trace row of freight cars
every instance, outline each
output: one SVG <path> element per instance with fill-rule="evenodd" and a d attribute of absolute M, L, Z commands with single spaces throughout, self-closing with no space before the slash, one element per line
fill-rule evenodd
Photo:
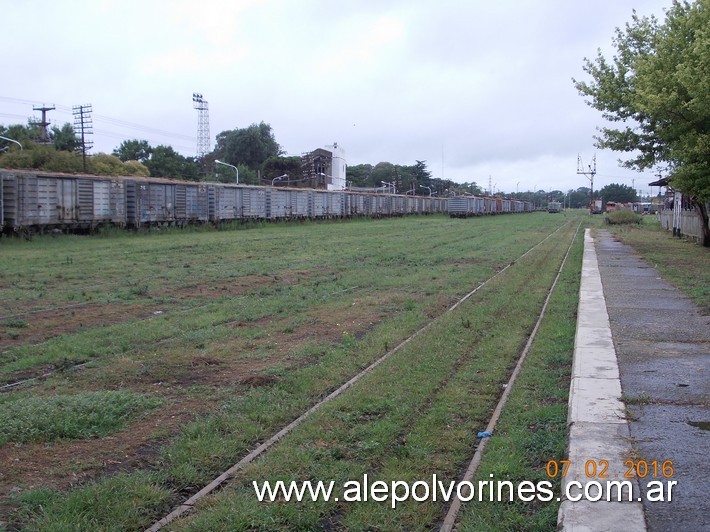
<path fill-rule="evenodd" d="M 531 212 L 533 210 L 533 206 L 531 202 L 527 201 L 508 199 L 496 197 L 461 196 L 448 199 L 448 212 L 451 217 L 464 217 L 495 214 L 501 214 Z"/>
<path fill-rule="evenodd" d="M 422 213 L 446 213 L 446 199 L 383 194 L 371 194 L 346 191 L 332 191 L 295 188 L 281 188 L 215 183 L 201 183 L 153 178 L 47 174 L 34 172 L 0 170 L 2 217 L 5 232 L 16 232 L 27 229 L 89 229 L 105 225 L 125 226 L 135 228 L 154 225 L 179 225 L 247 220 L 316 219 L 362 216 L 387 216 Z"/>
<path fill-rule="evenodd" d="M 531 209 L 522 202 L 489 198 L 444 198 L 388 194 L 322 190 L 183 181 L 154 178 L 51 174 L 38 172 L 0 169 L 0 217 L 5 233 L 53 229 L 90 229 L 108 225 L 133 228 L 157 225 L 180 225 L 251 220 L 316 219 L 368 216 L 375 217 L 412 214 L 449 213 L 453 216 L 468 215 L 457 210 L 460 202 L 483 202 L 484 209 L 470 214 L 490 214 L 508 212 L 525 212 Z"/>

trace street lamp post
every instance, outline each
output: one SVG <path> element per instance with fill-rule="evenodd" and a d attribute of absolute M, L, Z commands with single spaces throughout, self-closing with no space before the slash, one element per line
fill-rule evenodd
<path fill-rule="evenodd" d="M 272 186 L 274 186 L 274 184 L 276 181 L 280 181 L 284 178 L 288 178 L 288 174 L 284 174 L 284 175 L 276 177 L 272 179 Z"/>
<path fill-rule="evenodd" d="M 14 143 L 21 147 L 19 148 L 23 151 L 23 147 L 21 143 L 16 140 L 2 136 L 0 136 L 0 139 L 6 140 Z"/>
<path fill-rule="evenodd" d="M 319 172 L 315 175 L 321 176 L 324 178 L 324 184 L 326 189 L 328 189 L 328 184 L 326 178 L 330 177 L 326 174 L 322 172 Z M 332 176 L 330 176 L 331 178 L 331 182 L 332 180 Z M 314 183 L 314 185 L 317 185 L 317 183 Z"/>
<path fill-rule="evenodd" d="M 217 160 L 215 160 L 215 163 L 230 167 L 234 169 L 236 173 L 236 184 L 239 184 L 239 171 L 237 167 L 233 165 Z"/>
<path fill-rule="evenodd" d="M 432 194 L 431 187 L 422 185 L 419 185 L 420 188 L 424 188 L 428 189 L 428 195 L 431 196 Z"/>

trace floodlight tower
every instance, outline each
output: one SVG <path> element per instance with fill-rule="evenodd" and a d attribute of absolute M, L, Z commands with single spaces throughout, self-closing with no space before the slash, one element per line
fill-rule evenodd
<path fill-rule="evenodd" d="M 193 93 L 192 98 L 193 104 L 193 108 L 198 111 L 197 147 L 197 157 L 201 159 L 209 152 L 210 147 L 209 124 L 208 102 L 203 97 L 201 93 Z"/>
<path fill-rule="evenodd" d="M 594 197 L 593 194 L 593 183 L 594 177 L 596 173 L 596 153 L 592 159 L 592 164 L 588 165 L 586 171 L 582 163 L 581 156 L 578 155 L 577 168 L 577 174 L 581 174 L 586 176 L 590 181 L 590 214 L 593 210 Z"/>

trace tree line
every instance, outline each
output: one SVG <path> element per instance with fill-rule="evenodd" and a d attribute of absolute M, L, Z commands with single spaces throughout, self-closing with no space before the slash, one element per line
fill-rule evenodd
<path fill-rule="evenodd" d="M 301 156 L 287 156 L 275 138 L 271 126 L 263 122 L 243 128 L 237 128 L 218 133 L 214 150 L 200 160 L 179 154 L 170 146 L 163 145 L 153 146 L 146 140 L 134 139 L 123 141 L 111 154 L 99 153 L 88 158 L 88 172 L 103 175 L 134 175 L 173 178 L 197 181 L 205 179 L 227 182 L 234 182 L 237 174 L 230 168 L 220 165 L 217 161 L 237 167 L 240 183 L 257 185 L 271 182 L 274 177 L 285 175 L 300 177 L 302 170 Z M 0 135 L 18 141 L 24 149 L 12 144 L 0 145 L 0 168 L 28 168 L 55 172 L 78 173 L 83 172 L 83 161 L 79 152 L 81 146 L 70 123 L 59 128 L 55 126 L 48 131 L 49 143 L 41 144 L 39 126 L 31 123 L 24 125 L 0 126 Z M 424 161 L 417 161 L 412 165 L 397 165 L 387 162 L 349 166 L 347 173 L 348 186 L 368 188 L 383 188 L 383 183 L 400 193 L 447 196 L 468 193 L 479 194 L 483 192 L 476 183 L 456 183 L 450 180 L 433 178 Z"/>
<path fill-rule="evenodd" d="M 277 142 L 270 125 L 262 123 L 221 132 L 217 137 L 216 147 L 202 161 L 181 155 L 170 146 L 163 145 L 153 146 L 146 140 L 135 139 L 123 141 L 111 154 L 100 153 L 88 158 L 88 172 L 100 175 L 133 175 L 183 179 L 197 181 L 205 179 L 234 183 L 236 175 L 233 169 L 219 165 L 216 160 L 238 168 L 240 184 L 269 184 L 274 177 L 282 175 L 298 176 L 301 172 L 301 157 L 287 156 Z M 39 144 L 39 127 L 32 123 L 25 125 L 0 126 L 0 135 L 17 140 L 24 146 L 22 150 L 11 144 L 0 149 L 0 168 L 30 168 L 55 172 L 82 173 L 82 159 L 77 150 L 81 147 L 71 124 L 67 123 L 60 128 L 54 126 L 48 133 L 50 144 Z M 475 181 L 459 183 L 446 179 L 434 178 L 425 161 L 417 160 L 413 165 L 404 165 L 387 162 L 354 165 L 347 168 L 347 182 L 350 187 L 396 191 L 401 194 L 430 195 L 446 197 L 470 194 L 485 195 L 492 193 L 481 188 Z M 566 193 L 560 190 L 523 192 L 505 195 L 512 198 L 528 201 L 540 207 L 545 207 L 548 201 L 564 201 L 573 208 L 586 208 L 589 203 L 589 188 L 582 187 Z M 627 202 L 637 201 L 636 192 L 626 185 L 609 185 L 597 193 L 606 201 Z"/>

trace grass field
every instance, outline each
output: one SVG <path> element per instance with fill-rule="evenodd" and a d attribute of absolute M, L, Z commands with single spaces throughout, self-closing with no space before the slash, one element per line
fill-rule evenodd
<path fill-rule="evenodd" d="M 174 525 L 189 528 L 428 528 L 442 519 L 442 504 L 403 504 L 396 512 L 381 504 L 257 504 L 250 479 L 347 479 L 369 472 L 376 478 L 417 479 L 435 471 L 453 480 L 461 473 L 526 337 L 580 219 L 579 213 L 538 214 L 455 220 L 439 216 L 323 223 L 276 224 L 240 231 L 189 230 L 144 234 L 114 233 L 101 237 L 66 237 L 0 242 L 0 299 L 5 302 L 0 321 L 0 384 L 39 377 L 0 395 L 0 414 L 21 420 L 0 448 L 0 461 L 11 466 L 0 473 L 0 501 L 9 525 L 45 529 L 143 529 L 337 387 L 435 317 L 496 272 L 516 261 L 507 271 L 340 397 L 327 405 L 246 470 L 218 495 L 203 500 L 201 511 Z M 544 474 L 544 462 L 564 454 L 566 402 L 581 249 L 577 241 L 549 314 L 511 404 L 482 467 L 508 479 Z M 523 523 L 554 526 L 556 506 L 464 508 L 463 520 L 491 530 L 501 518 L 513 528 Z M 49 430 L 38 421 L 56 417 L 75 431 Z M 558 232 L 522 260 L 516 258 L 558 228 Z M 107 422 L 99 427 L 92 415 Z"/>
<path fill-rule="evenodd" d="M 631 245 L 637 253 L 657 269 L 662 276 L 687 294 L 705 313 L 710 314 L 710 248 L 705 248 L 690 240 L 672 237 L 670 232 L 663 229 L 654 216 L 644 216 L 641 225 L 606 226 L 616 237 L 625 243 Z"/>

